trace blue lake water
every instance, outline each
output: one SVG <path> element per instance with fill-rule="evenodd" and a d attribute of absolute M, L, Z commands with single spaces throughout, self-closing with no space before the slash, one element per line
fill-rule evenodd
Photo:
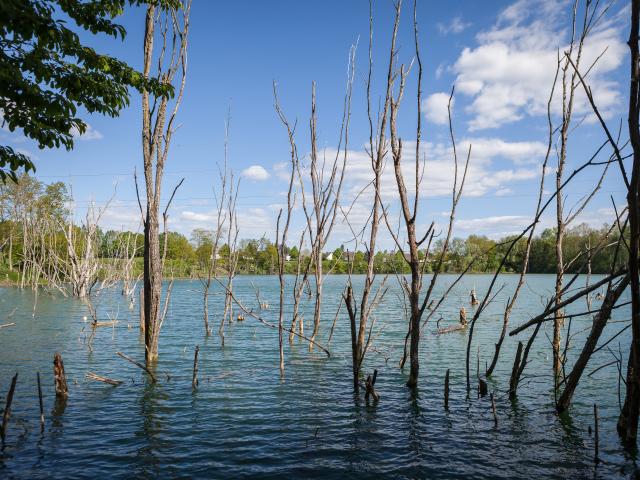
<path fill-rule="evenodd" d="M 569 414 L 560 419 L 553 410 L 550 322 L 539 333 L 515 402 L 506 395 L 517 339 L 526 340 L 529 332 L 506 338 L 498 366 L 488 386 L 495 394 L 499 426 L 495 429 L 489 398 L 467 398 L 465 383 L 465 353 L 468 331 L 435 336 L 435 321 L 430 322 L 421 342 L 420 386 L 415 396 L 404 385 L 409 372 L 398 369 L 407 325 L 398 288 L 394 284 L 375 314 L 374 341 L 363 371 L 378 369 L 377 391 L 382 397 L 376 405 L 353 397 L 351 378 L 349 325 L 343 306 L 330 347 L 331 358 L 299 341 L 285 347 L 286 365 L 284 381 L 278 372 L 278 334 L 250 317 L 227 326 L 224 349 L 216 332 L 223 307 L 223 294 L 219 289 L 209 298 L 214 335 L 204 338 L 201 284 L 197 281 L 175 281 L 168 315 L 161 333 L 156 385 L 139 369 L 114 354 L 117 350 L 143 362 L 145 345 L 138 328 L 138 304 L 132 311 L 118 289 L 100 291 L 95 301 L 100 321 L 118 318 L 116 327 L 98 328 L 91 352 L 86 344 L 88 309 L 82 301 L 12 288 L 0 288 L 0 324 L 15 322 L 15 326 L 0 329 L 0 400 L 2 407 L 13 375 L 19 373 L 5 448 L 0 453 L 0 478 L 235 478 L 251 476 L 269 478 L 584 478 L 627 478 L 634 473 L 634 461 L 623 452 L 614 427 L 619 410 L 617 365 L 611 365 L 590 376 L 585 374 L 614 359 L 605 348 L 593 357 L 582 380 Z M 502 312 L 518 277 L 504 274 L 497 283 L 506 286 L 478 321 L 474 337 L 472 363 L 475 372 L 478 345 L 482 368 L 491 358 L 502 324 Z M 554 276 L 530 275 L 511 319 L 513 327 L 539 313 L 553 288 Z M 236 279 L 236 293 L 248 306 L 255 307 L 254 285 L 270 307 L 261 314 L 277 324 L 278 278 L 241 276 Z M 442 326 L 457 322 L 459 307 L 468 305 L 468 291 L 474 286 L 481 296 L 490 281 L 489 275 L 471 275 L 458 285 L 433 320 L 442 315 Z M 320 342 L 325 345 L 346 278 L 334 275 L 326 278 Z M 54 352 L 62 353 L 69 383 L 69 397 L 65 406 L 55 403 L 52 363 Z M 569 365 L 578 353 L 591 319 L 573 320 Z M 593 467 L 593 403 L 600 408 L 600 466 Z M 600 343 L 628 325 L 629 308 L 618 308 Z M 630 333 L 629 329 L 609 344 L 614 353 L 623 355 L 625 372 Z M 42 375 L 46 425 L 40 432 L 36 374 Z M 194 346 L 200 346 L 200 386 L 194 392 L 191 386 Z M 117 388 L 85 379 L 87 371 L 125 381 Z M 446 369 L 451 370 L 451 393 L 448 412 L 443 409 L 443 382 Z M 436 298 L 456 277 L 444 275 L 438 283 Z M 309 331 L 313 313 L 309 303 L 305 309 L 305 328 Z M 572 311 L 587 310 L 582 301 Z"/>

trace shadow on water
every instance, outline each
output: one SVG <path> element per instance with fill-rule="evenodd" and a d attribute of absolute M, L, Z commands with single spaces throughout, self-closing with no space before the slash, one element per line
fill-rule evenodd
<path fill-rule="evenodd" d="M 137 440 L 144 444 L 137 449 L 136 459 L 138 466 L 136 473 L 136 477 L 141 478 L 158 478 L 162 472 L 161 463 L 159 456 L 164 444 L 160 437 L 164 427 L 161 412 L 161 405 L 163 400 L 167 400 L 169 397 L 161 392 L 161 388 L 146 378 L 143 387 L 142 394 L 139 398 L 138 403 L 140 415 L 138 416 L 141 423 L 134 434 Z"/>

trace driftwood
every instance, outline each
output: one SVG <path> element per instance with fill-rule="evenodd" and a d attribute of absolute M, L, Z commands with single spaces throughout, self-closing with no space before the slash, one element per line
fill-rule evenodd
<path fill-rule="evenodd" d="M 444 328 L 440 328 L 437 330 L 437 334 L 443 334 L 450 333 L 456 331 L 464 330 L 466 329 L 466 325 L 455 325 L 453 326 Z"/>
<path fill-rule="evenodd" d="M 85 374 L 85 378 L 96 381 L 104 383 L 111 385 L 116 386 L 120 385 L 123 381 L 111 379 L 106 377 L 100 376 L 92 372 L 88 372 Z"/>
<path fill-rule="evenodd" d="M 43 400 L 42 393 L 41 382 L 40 378 L 40 374 L 41 373 L 37 372 L 37 382 L 39 399 L 40 417 L 40 421 L 41 431 L 44 431 L 44 423 L 45 425 L 44 416 Z"/>
<path fill-rule="evenodd" d="M 110 327 L 114 326 L 120 322 L 117 320 L 113 320 L 111 321 L 101 321 L 103 322 L 97 321 L 92 323 L 92 327 L 94 328 L 105 327 Z"/>
<path fill-rule="evenodd" d="M 195 347 L 194 359 L 193 370 L 192 383 L 192 387 L 193 389 L 197 388 L 197 387 L 199 383 L 197 376 L 198 372 L 198 362 L 199 350 L 199 346 Z"/>
<path fill-rule="evenodd" d="M 116 352 L 117 355 L 135 365 L 145 371 L 151 378 L 153 383 L 156 383 L 156 378 L 154 374 L 146 367 L 138 362 L 132 359 L 126 355 L 121 352 Z"/>
<path fill-rule="evenodd" d="M 68 389 L 64 367 L 63 361 L 61 356 L 57 351 L 54 356 L 54 362 L 53 360 L 56 397 L 63 399 L 66 399 L 68 395 Z"/>
<path fill-rule="evenodd" d="M 3 328 L 13 326 L 16 324 L 14 323 L 10 323 L 6 324 L 0 325 L 0 328 Z"/>
<path fill-rule="evenodd" d="M 11 384 L 10 389 L 7 396 L 6 401 L 5 407 L 3 415 L 2 424 L 0 430 L 0 434 L 3 444 L 5 439 L 8 422 L 10 415 L 12 401 L 18 376 L 18 373 L 16 373 L 13 378 Z"/>
<path fill-rule="evenodd" d="M 463 306 L 460 310 L 460 320 L 459 318 L 460 324 L 458 325 L 454 325 L 450 327 L 440 328 L 439 324 L 442 319 L 441 317 L 437 323 L 437 334 L 444 334 L 462 330 L 466 329 L 467 325 L 466 315 L 466 311 Z"/>

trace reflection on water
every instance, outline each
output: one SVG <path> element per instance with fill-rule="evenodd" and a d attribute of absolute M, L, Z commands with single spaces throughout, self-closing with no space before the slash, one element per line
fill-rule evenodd
<path fill-rule="evenodd" d="M 86 306 L 80 301 L 40 293 L 34 310 L 34 293 L 10 288 L 0 289 L 0 316 L 17 324 L 0 330 L 0 401 L 2 405 L 13 374 L 20 372 L 5 447 L 0 453 L 0 478 L 104 478 L 241 477 L 245 476 L 362 478 L 401 477 L 458 478 L 625 477 L 634 472 L 633 460 L 624 457 L 614 428 L 618 412 L 618 374 L 615 364 L 583 379 L 569 415 L 555 416 L 553 405 L 549 336 L 552 325 L 545 325 L 534 343 L 518 398 L 511 401 L 506 394 L 517 339 L 508 337 L 488 391 L 495 393 L 499 426 L 495 427 L 489 398 L 466 397 L 465 372 L 466 332 L 434 336 L 435 322 L 428 327 L 421 344 L 420 388 L 416 393 L 405 389 L 406 373 L 397 368 L 407 327 L 397 295 L 392 291 L 377 311 L 375 350 L 370 352 L 363 371 L 379 370 L 376 388 L 382 399 L 376 403 L 353 397 L 350 375 L 350 337 L 347 316 L 339 316 L 331 344 L 331 359 L 299 342 L 287 343 L 285 380 L 281 381 L 278 368 L 277 332 L 250 319 L 227 326 L 224 349 L 216 335 L 204 339 L 199 282 L 179 281 L 174 286 L 169 315 L 162 329 L 156 384 L 151 384 L 143 372 L 114 354 L 119 350 L 136 359 L 143 359 L 143 340 L 138 330 L 137 305 L 131 310 L 117 289 L 101 293 L 96 301 L 99 319 L 119 318 L 116 327 L 97 329 L 91 352 L 87 346 Z M 506 275 L 499 282 L 507 285 L 475 326 L 472 365 L 477 365 L 476 348 L 480 346 L 480 366 L 490 361 L 501 327 L 503 307 L 518 278 Z M 539 312 L 553 288 L 553 276 L 531 275 L 511 319 L 514 326 Z M 255 302 L 251 281 L 260 289 L 262 299 L 273 307 L 263 312 L 267 320 L 277 321 L 278 279 L 266 276 L 237 278 L 237 293 L 249 306 Z M 455 323 L 461 305 L 468 306 L 468 292 L 473 286 L 481 295 L 490 278 L 476 274 L 454 289 L 441 311 L 443 327 Z M 345 281 L 341 276 L 326 279 L 322 339 L 325 343 Z M 67 402 L 55 401 L 51 360 L 57 350 L 63 355 L 69 386 Z M 593 465 L 592 410 L 595 402 L 600 408 L 600 455 L 604 462 L 595 469 Z M 46 423 L 45 431 L 40 433 L 36 372 L 42 375 Z M 574 358 L 590 322 L 586 319 L 573 321 L 572 332 L 578 332 L 569 356 Z M 629 312 L 620 307 L 603 341 L 625 327 Z M 199 388 L 191 389 L 194 346 L 200 345 Z M 84 379 L 88 371 L 124 382 L 116 387 Z M 603 349 L 592 360 L 586 373 L 613 360 L 610 353 Z M 218 322 L 224 296 L 219 292 L 211 296 L 212 321 Z M 618 339 L 624 359 L 629 341 L 629 330 L 612 342 L 611 347 L 618 353 Z M 443 386 L 446 369 L 450 369 L 449 411 L 444 411 Z M 439 288 L 442 292 L 453 277 L 444 276 Z M 308 305 L 304 310 L 307 327 L 313 314 Z"/>

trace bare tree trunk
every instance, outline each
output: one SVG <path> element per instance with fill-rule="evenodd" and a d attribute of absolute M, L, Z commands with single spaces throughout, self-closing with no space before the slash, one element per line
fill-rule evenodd
<path fill-rule="evenodd" d="M 178 7 L 160 6 L 160 15 L 156 15 L 156 3 L 148 4 L 145 23 L 143 76 L 148 80 L 154 59 L 154 42 L 156 23 L 158 27 L 162 45 L 157 64 L 157 80 L 167 87 L 172 86 L 177 71 L 181 72 L 179 88 L 174 100 L 173 108 L 168 113 L 169 96 L 165 94 L 159 97 L 155 97 L 151 105 L 149 92 L 144 90 L 142 96 L 142 144 L 146 193 L 146 210 L 144 214 L 144 262 L 145 358 L 148 363 L 157 360 L 159 336 L 163 319 L 160 309 L 162 282 L 163 259 L 160 253 L 160 229 L 159 222 L 162 180 L 172 136 L 175 131 L 174 121 L 183 96 L 186 79 L 187 59 L 187 43 L 191 0 L 187 0 Z M 170 55 L 165 56 L 169 28 L 175 37 L 171 47 Z"/>
<path fill-rule="evenodd" d="M 615 289 L 609 288 L 599 312 L 594 316 L 590 333 L 580 354 L 574 365 L 573 369 L 566 378 L 566 385 L 556 404 L 556 410 L 560 413 L 568 409 L 575 390 L 587 364 L 596 347 L 599 338 L 611 315 L 611 312 L 618 300 L 628 285 L 630 280 L 630 276 L 628 273 L 619 283 Z"/>
<path fill-rule="evenodd" d="M 627 370 L 625 401 L 616 427 L 624 443 L 631 449 L 635 449 L 636 445 L 638 426 L 638 418 L 640 411 L 640 281 L 639 277 L 640 233 L 640 132 L 639 121 L 640 99 L 639 37 L 640 21 L 640 0 L 631 0 L 631 26 L 628 44 L 631 52 L 630 92 L 628 118 L 629 136 L 633 152 L 633 162 L 631 178 L 628 184 L 627 203 L 630 232 L 629 245 L 629 266 L 632 308 L 631 313 L 632 338 Z M 622 163 L 619 153 L 618 160 Z"/>

